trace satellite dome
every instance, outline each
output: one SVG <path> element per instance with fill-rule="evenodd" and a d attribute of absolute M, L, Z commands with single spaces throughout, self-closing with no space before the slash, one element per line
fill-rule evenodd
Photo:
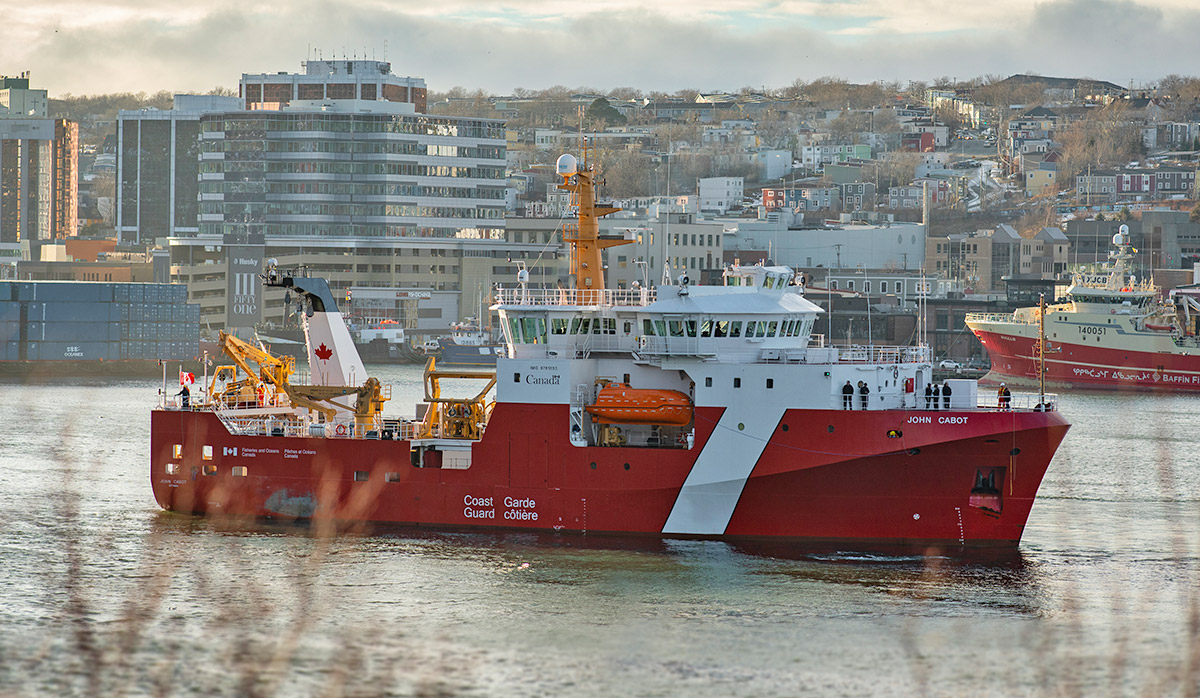
<path fill-rule="evenodd" d="M 1119 246 L 1129 244 L 1129 227 L 1123 223 L 1119 228 L 1117 233 L 1114 235 L 1112 240 L 1113 244 Z"/>
<path fill-rule="evenodd" d="M 572 154 L 563 154 L 557 159 L 556 166 L 556 170 L 559 175 L 568 176 L 577 173 L 577 160 Z"/>

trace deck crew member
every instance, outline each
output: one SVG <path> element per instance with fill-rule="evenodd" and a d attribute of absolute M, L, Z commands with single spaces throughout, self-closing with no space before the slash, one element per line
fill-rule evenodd
<path fill-rule="evenodd" d="M 933 409 L 938 411 L 940 403 L 940 386 L 937 384 L 933 384 L 932 393 L 932 399 Z"/>
<path fill-rule="evenodd" d="M 1000 409 L 1006 410 L 1010 408 L 1011 400 L 1011 393 L 1006 387 L 1005 383 L 1001 383 L 997 392 L 998 398 L 998 405 Z"/>
<path fill-rule="evenodd" d="M 859 381 L 859 391 L 861 407 L 864 411 L 868 409 L 869 395 L 870 391 L 867 385 L 864 381 Z"/>
<path fill-rule="evenodd" d="M 188 385 L 184 384 L 181 390 L 176 395 L 181 397 L 181 409 L 186 410 L 190 410 L 190 391 Z"/>
<path fill-rule="evenodd" d="M 843 401 L 843 410 L 853 410 L 853 402 L 854 388 L 848 379 L 842 389 Z"/>
<path fill-rule="evenodd" d="M 951 399 L 952 391 L 948 382 L 943 384 L 941 392 L 943 397 L 943 401 L 944 409 L 949 410 L 951 406 Z"/>
<path fill-rule="evenodd" d="M 927 384 L 925 390 L 925 409 L 927 410 L 931 409 L 931 403 L 933 395 L 933 384 Z"/>

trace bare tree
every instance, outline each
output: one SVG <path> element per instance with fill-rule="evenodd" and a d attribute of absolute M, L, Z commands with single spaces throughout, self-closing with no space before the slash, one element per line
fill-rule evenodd
<path fill-rule="evenodd" d="M 1074 182 L 1076 176 L 1089 167 L 1099 168 L 1113 167 L 1133 159 L 1141 154 L 1142 145 L 1138 126 L 1130 119 L 1124 102 L 1117 101 L 1091 113 L 1088 117 L 1060 131 L 1058 138 L 1063 145 L 1061 157 L 1058 164 L 1058 181 L 1067 185 Z"/>

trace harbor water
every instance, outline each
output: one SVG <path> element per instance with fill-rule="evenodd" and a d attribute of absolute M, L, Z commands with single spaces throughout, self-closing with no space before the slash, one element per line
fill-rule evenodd
<path fill-rule="evenodd" d="M 1059 406 L 1074 425 L 1051 465 L 1019 548 L 1006 551 L 892 550 L 567 535 L 449 531 L 394 527 L 334 531 L 256 521 L 221 521 L 164 513 L 152 499 L 148 475 L 149 413 L 158 398 L 158 380 L 67 380 L 0 386 L 0 696 L 134 695 L 231 696 L 609 696 L 1044 696 L 1195 696 L 1200 690 L 1200 403 L 1192 396 L 1102 393 L 1066 393 Z M 394 389 L 387 413 L 411 417 L 421 390 L 421 367 L 379 366 L 373 372 Z"/>

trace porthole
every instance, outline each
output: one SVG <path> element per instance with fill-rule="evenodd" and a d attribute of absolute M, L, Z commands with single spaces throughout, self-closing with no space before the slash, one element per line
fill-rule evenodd
<path fill-rule="evenodd" d="M 630 468 L 631 467 L 629 463 L 624 463 L 623 466 L 624 470 L 628 471 Z"/>
<path fill-rule="evenodd" d="M 782 431 L 787 432 L 789 429 L 789 425 L 787 424 L 783 424 L 781 428 L 782 428 Z"/>
<path fill-rule="evenodd" d="M 592 469 L 596 469 L 597 467 L 597 463 L 595 462 L 591 462 L 590 464 L 590 468 Z"/>
<path fill-rule="evenodd" d="M 744 428 L 744 423 L 738 423 L 738 427 L 739 431 L 743 431 L 745 427 Z"/>
<path fill-rule="evenodd" d="M 833 425 L 828 425 L 827 430 L 830 433 L 834 433 L 835 429 Z"/>
<path fill-rule="evenodd" d="M 1014 448 L 1010 450 L 1010 455 L 1015 456 L 1020 454 L 1021 450 L 1020 448 Z"/>

